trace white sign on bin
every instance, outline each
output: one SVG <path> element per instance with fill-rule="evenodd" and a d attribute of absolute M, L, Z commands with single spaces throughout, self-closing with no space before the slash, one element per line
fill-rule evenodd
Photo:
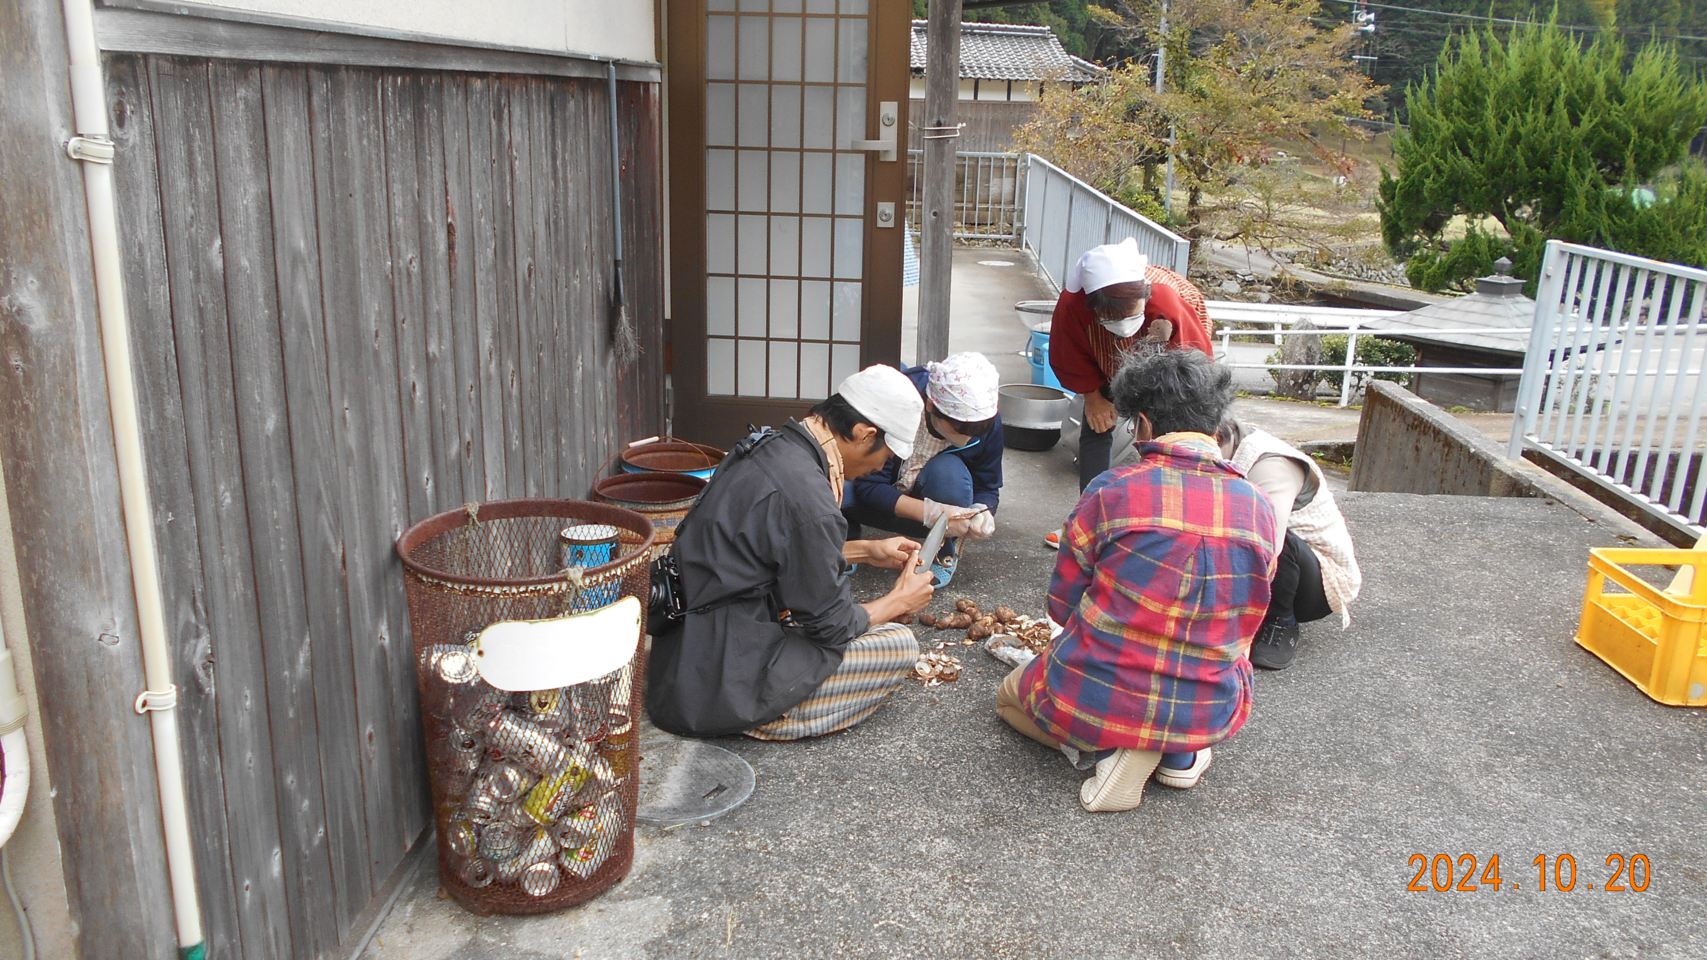
<path fill-rule="evenodd" d="M 629 663 L 638 647 L 643 610 L 639 598 L 630 596 L 594 611 L 545 620 L 497 622 L 482 630 L 476 645 L 476 662 L 481 677 L 493 687 L 510 693 L 567 687 L 607 675 Z"/>

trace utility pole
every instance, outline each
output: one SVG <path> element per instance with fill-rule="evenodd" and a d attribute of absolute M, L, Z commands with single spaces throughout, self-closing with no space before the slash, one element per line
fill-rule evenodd
<path fill-rule="evenodd" d="M 923 152 L 921 175 L 922 186 L 920 234 L 920 290 L 915 363 L 921 364 L 947 357 L 948 347 L 954 220 L 952 204 L 959 128 L 956 118 L 959 82 L 959 53 L 962 0 L 930 0 L 928 12 L 925 117 L 920 129 Z"/>
<path fill-rule="evenodd" d="M 1164 93 L 1166 68 L 1166 40 L 1168 29 L 1168 18 L 1169 6 L 1167 0 L 1163 0 L 1161 5 L 1160 38 L 1157 54 L 1155 82 L 1155 90 L 1159 94 Z M 1175 179 L 1174 174 L 1174 146 L 1177 134 L 1175 126 L 1170 124 L 1166 165 L 1164 198 L 1163 200 L 1164 211 L 1171 220 Z"/>

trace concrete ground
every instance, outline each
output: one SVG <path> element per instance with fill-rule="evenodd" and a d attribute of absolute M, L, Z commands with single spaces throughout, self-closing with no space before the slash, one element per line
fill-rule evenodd
<path fill-rule="evenodd" d="M 959 682 L 929 689 L 909 683 L 860 728 L 816 741 L 777 745 L 728 737 L 717 742 L 751 762 L 759 782 L 749 802 L 703 827 L 640 828 L 630 877 L 590 904 L 541 918 L 474 918 L 440 897 L 431 861 L 410 882 L 363 956 L 415 960 L 854 957 L 1004 958 L 1199 957 L 1695 957 L 1707 938 L 1707 711 L 1661 707 L 1573 642 L 1589 551 L 1605 536 L 1568 509 L 1541 501 L 1350 493 L 1341 497 L 1367 580 L 1351 626 L 1309 624 L 1301 657 L 1287 672 L 1258 674 L 1252 720 L 1221 748 L 1199 788 L 1183 793 L 1152 785 L 1136 812 L 1088 815 L 1077 804 L 1078 774 L 1060 757 L 1008 730 L 993 714 L 994 690 L 1007 669 L 977 648 L 960 647 L 966 670 Z M 1077 499 L 1072 458 L 1060 447 L 1041 453 L 1009 452 L 997 537 L 969 548 L 945 601 L 964 595 L 1040 615 L 1055 554 L 1041 543 Z M 1497 853 L 1501 887 L 1412 891 L 1414 857 L 1434 858 L 1475 856 L 1478 879 Z M 1643 855 L 1653 869 L 1646 892 L 1608 891 L 1609 857 Z M 1576 888 L 1558 892 L 1551 867 L 1560 853 L 1575 857 Z M 881 571 L 860 571 L 854 583 L 862 598 L 887 587 Z M 1536 856 L 1548 857 L 1547 889 L 1538 890 Z M 952 638 L 920 628 L 926 650 Z"/>

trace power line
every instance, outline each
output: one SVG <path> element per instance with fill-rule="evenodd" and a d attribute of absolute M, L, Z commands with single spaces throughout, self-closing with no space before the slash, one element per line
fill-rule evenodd
<path fill-rule="evenodd" d="M 1520 20 L 1411 7 L 1374 2 L 1363 0 L 1363 5 L 1368 7 L 1440 17 L 1516 25 L 1532 24 L 1536 21 Z M 1642 34 L 1640 28 L 1613 27 L 1609 28 L 1566 24 L 1556 24 L 1562 29 L 1596 34 L 1607 28 L 1625 34 Z M 1656 39 L 1669 40 L 1707 41 L 1707 36 L 1679 35 L 1656 37 Z M 1360 0 L 1333 0 L 1338 2 L 1356 6 Z"/>

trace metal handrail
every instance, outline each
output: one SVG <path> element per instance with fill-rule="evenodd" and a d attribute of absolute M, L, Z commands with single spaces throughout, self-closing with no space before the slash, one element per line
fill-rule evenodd
<path fill-rule="evenodd" d="M 1707 413 L 1707 376 L 1702 369 L 1707 352 L 1707 270 L 1559 241 L 1547 242 L 1507 456 L 1516 460 L 1529 450 L 1563 464 L 1601 486 L 1702 534 L 1707 486 L 1701 466 L 1707 443 L 1702 421 Z"/>
<path fill-rule="evenodd" d="M 1063 287 L 1067 273 L 1085 251 L 1100 244 L 1117 243 L 1132 236 L 1153 265 L 1167 267 L 1184 276 L 1189 269 L 1190 241 L 1128 208 L 1036 154 L 1025 154 L 1026 180 L 1025 199 L 1020 236 L 1023 245 L 1035 255 L 1042 270 L 1057 288 Z"/>
<path fill-rule="evenodd" d="M 1530 329 L 1490 330 L 1485 327 L 1470 327 L 1388 330 L 1363 328 L 1360 321 L 1354 321 L 1350 326 L 1338 328 L 1316 328 L 1277 330 L 1237 330 L 1224 327 L 1214 332 L 1221 340 L 1223 357 L 1227 357 L 1233 336 L 1274 337 L 1277 344 L 1283 336 L 1347 336 L 1345 362 L 1340 364 L 1305 364 L 1233 363 L 1224 359 L 1219 362 L 1232 369 L 1299 370 L 1339 371 L 1344 373 L 1338 407 L 1347 407 L 1353 394 L 1352 373 L 1417 373 L 1496 375 L 1520 375 L 1524 368 L 1468 367 L 1388 366 L 1361 365 L 1354 362 L 1358 335 L 1364 335 L 1389 338 L 1421 334 L 1528 335 Z"/>

